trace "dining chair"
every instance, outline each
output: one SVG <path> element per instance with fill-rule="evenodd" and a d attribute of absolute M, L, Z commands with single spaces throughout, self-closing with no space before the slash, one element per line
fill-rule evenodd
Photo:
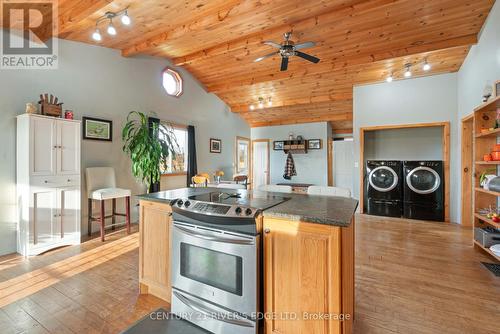
<path fill-rule="evenodd" d="M 292 188 L 291 186 L 283 185 L 263 185 L 259 186 L 258 190 L 262 191 L 271 192 L 290 193 L 292 193 Z"/>
<path fill-rule="evenodd" d="M 345 188 L 338 187 L 316 186 L 309 186 L 307 192 L 308 195 L 316 195 L 331 196 L 346 197 L 350 198 L 351 196 L 351 192 L 349 189 Z"/>
<path fill-rule="evenodd" d="M 101 241 L 105 242 L 105 228 L 110 226 L 113 230 L 117 226 L 115 216 L 122 216 L 126 218 L 126 225 L 127 233 L 130 234 L 130 202 L 131 190 L 119 188 L 116 187 L 116 178 L 114 168 L 110 167 L 94 167 L 90 168 L 86 168 L 86 180 L 88 203 L 88 235 L 91 236 L 92 226 L 92 222 L 98 222 L 100 225 L 100 235 Z M 116 200 L 121 198 L 125 199 L 125 213 L 116 213 Z M 93 217 L 92 207 L 93 205 L 93 201 L 98 201 L 100 208 L 100 213 L 98 217 Z M 112 211 L 111 215 L 106 216 L 105 211 L 105 200 L 112 200 Z M 105 219 L 112 218 L 112 224 L 105 227 Z"/>

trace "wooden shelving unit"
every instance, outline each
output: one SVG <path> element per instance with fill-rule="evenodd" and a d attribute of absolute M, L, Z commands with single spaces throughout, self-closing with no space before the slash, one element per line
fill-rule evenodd
<path fill-rule="evenodd" d="M 480 131 L 484 128 L 494 128 L 496 120 L 496 111 L 500 106 L 500 96 L 486 103 L 483 104 L 474 109 L 474 128 L 473 155 L 475 163 L 473 167 L 474 206 L 473 227 L 489 227 L 500 228 L 500 224 L 478 213 L 480 209 L 492 207 L 497 208 L 497 201 L 500 196 L 500 192 L 486 190 L 481 187 L 479 181 L 481 173 L 493 169 L 498 169 L 500 161 L 491 161 L 487 162 L 482 160 L 484 155 L 490 153 L 500 136 L 500 128 L 485 132 Z M 473 239 L 473 244 L 485 252 L 489 254 L 495 259 L 500 262 L 500 257 L 496 255 L 492 252 Z"/>

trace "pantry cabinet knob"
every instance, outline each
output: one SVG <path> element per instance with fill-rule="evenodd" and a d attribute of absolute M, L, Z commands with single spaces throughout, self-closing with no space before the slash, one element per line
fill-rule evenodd
<path fill-rule="evenodd" d="M 266 234 L 270 233 L 270 229 L 269 228 L 265 228 L 264 231 Z"/>

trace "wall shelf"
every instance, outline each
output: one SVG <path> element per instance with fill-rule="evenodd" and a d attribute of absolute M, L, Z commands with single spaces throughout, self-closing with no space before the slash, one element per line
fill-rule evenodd
<path fill-rule="evenodd" d="M 485 133 L 480 133 L 475 135 L 476 138 L 480 138 L 494 136 L 500 136 L 500 128 L 497 128 L 492 131 L 484 132 Z"/>
<path fill-rule="evenodd" d="M 494 221 L 490 219 L 485 216 L 478 213 L 475 213 L 474 216 L 483 222 L 488 224 L 496 228 L 500 228 L 500 223 L 498 222 L 494 222 Z"/>
<path fill-rule="evenodd" d="M 500 256 L 495 255 L 490 249 L 484 247 L 479 243 L 475 240 L 474 239 L 474 244 L 476 245 L 484 251 L 488 253 L 498 261 L 500 261 Z"/>
<path fill-rule="evenodd" d="M 476 161 L 475 164 L 478 165 L 500 165 L 500 161 Z"/>
<path fill-rule="evenodd" d="M 478 187 L 476 187 L 475 190 L 476 191 L 480 192 L 494 196 L 500 196 L 500 192 L 497 192 L 488 190 Z"/>
<path fill-rule="evenodd" d="M 497 96 L 489 101 L 482 104 L 474 109 L 474 112 L 480 112 L 493 111 L 500 107 L 500 96 Z"/>

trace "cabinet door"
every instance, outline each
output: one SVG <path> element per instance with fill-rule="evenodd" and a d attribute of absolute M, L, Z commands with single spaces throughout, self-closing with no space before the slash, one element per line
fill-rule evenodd
<path fill-rule="evenodd" d="M 56 169 L 56 150 L 57 146 L 56 139 L 56 131 L 55 120 L 38 117 L 32 117 L 30 123 L 30 170 L 32 175 L 55 175 Z"/>
<path fill-rule="evenodd" d="M 305 334 L 309 333 L 324 334 L 336 334 L 341 332 L 341 323 L 337 320 L 310 320 L 309 316 L 332 315 L 339 315 L 341 310 L 340 281 L 340 232 L 338 227 L 264 218 L 264 274 L 265 312 L 271 312 L 275 314 L 276 318 L 266 320 L 266 333 L 295 334 Z"/>
<path fill-rule="evenodd" d="M 57 174 L 63 175 L 78 174 L 80 173 L 80 124 L 75 122 L 63 121 L 57 121 L 57 144 L 58 148 L 57 153 Z"/>
<path fill-rule="evenodd" d="M 171 232 L 172 218 L 171 207 L 165 204 L 141 201 L 139 228 L 140 233 L 139 252 L 139 266 L 140 270 L 139 275 L 141 293 L 149 293 L 165 300 L 170 303 L 171 299 L 171 261 L 170 257 L 171 251 Z"/>
<path fill-rule="evenodd" d="M 60 219 L 60 233 L 59 238 L 80 238 L 80 187 L 65 187 L 58 189 L 58 199 Z"/>
<path fill-rule="evenodd" d="M 48 188 L 45 189 L 41 188 L 32 190 L 31 216 L 32 218 L 30 226 L 30 243 L 36 246 L 44 246 L 53 243 L 55 238 L 57 237 L 60 232 L 57 204 L 57 190 Z"/>

